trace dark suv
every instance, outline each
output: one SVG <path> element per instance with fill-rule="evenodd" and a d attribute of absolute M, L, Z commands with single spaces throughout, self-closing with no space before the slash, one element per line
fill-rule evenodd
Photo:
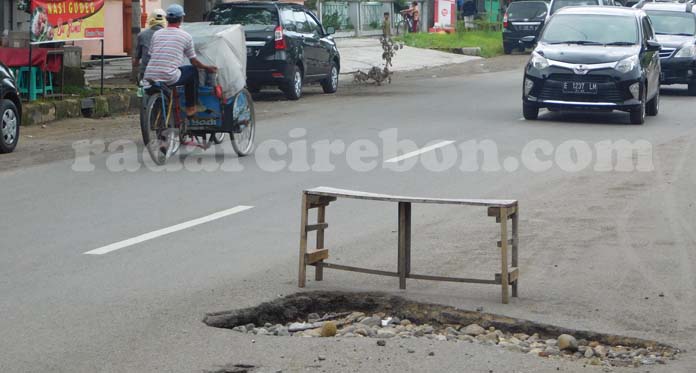
<path fill-rule="evenodd" d="M 536 119 L 540 108 L 547 108 L 551 110 L 584 109 L 607 111 L 617 110 L 630 112 L 630 121 L 635 124 L 644 124 L 645 115 L 657 115 L 659 109 L 660 47 L 647 14 L 643 10 L 621 7 L 572 7 L 559 10 L 547 23 L 527 65 L 523 83 L 523 114 L 526 119 Z"/>
<path fill-rule="evenodd" d="M 503 19 L 503 30 L 502 34 L 504 54 L 509 54 L 515 49 L 519 49 L 523 52 L 529 45 L 521 41 L 523 37 L 530 36 L 537 37 L 542 28 L 548 12 L 548 6 L 546 2 L 540 1 L 517 1 L 510 4 L 505 13 Z"/>
<path fill-rule="evenodd" d="M 277 86 L 283 91 L 288 99 L 297 100 L 302 96 L 302 88 L 305 83 L 320 83 L 325 93 L 333 93 L 337 91 L 340 66 L 340 56 L 334 40 L 330 35 L 334 33 L 333 28 L 324 29 L 314 14 L 301 5 L 289 3 L 245 1 L 239 2 L 218 4 L 206 18 L 214 24 L 242 24 L 245 30 L 247 49 L 247 85 L 250 91 L 257 91 L 264 86 Z"/>
<path fill-rule="evenodd" d="M 661 66 L 662 64 L 661 84 L 665 85 L 676 84 L 688 84 L 688 91 L 690 95 L 696 95 L 696 15 L 693 11 L 692 3 L 640 3 L 636 6 L 641 8 L 647 13 L 651 20 L 657 35 L 657 39 L 663 47 L 660 52 Z"/>
<path fill-rule="evenodd" d="M 11 70 L 0 61 L 0 153 L 9 153 L 13 151 L 17 145 L 19 139 L 19 135 L 21 119 L 21 104 L 14 76 Z"/>
<path fill-rule="evenodd" d="M 616 6 L 615 0 L 551 0 L 549 6 L 550 10 L 547 16 L 547 21 L 554 14 L 561 9 L 565 7 L 593 6 Z"/>

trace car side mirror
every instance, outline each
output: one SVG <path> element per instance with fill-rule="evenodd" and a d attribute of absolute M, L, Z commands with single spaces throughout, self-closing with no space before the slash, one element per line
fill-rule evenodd
<path fill-rule="evenodd" d="M 336 31 L 334 27 L 330 26 L 325 29 L 327 35 L 331 35 L 335 34 Z"/>
<path fill-rule="evenodd" d="M 661 45 L 659 42 L 652 40 L 648 40 L 646 46 L 646 50 L 652 52 L 659 52 L 661 49 Z"/>
<path fill-rule="evenodd" d="M 536 37 L 532 35 L 528 35 L 530 36 L 525 36 L 521 38 L 522 43 L 531 44 L 535 43 L 536 39 Z"/>

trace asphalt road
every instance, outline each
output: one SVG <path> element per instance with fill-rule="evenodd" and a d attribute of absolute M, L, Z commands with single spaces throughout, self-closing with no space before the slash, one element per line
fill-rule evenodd
<path fill-rule="evenodd" d="M 229 167 L 243 165 L 243 171 L 191 171 L 155 172 L 143 166 L 134 172 L 113 170 L 114 152 L 92 156 L 95 171 L 77 173 L 72 159 L 11 168 L 0 173 L 1 216 L 0 285 L 0 372 L 199 371 L 237 363 L 253 364 L 261 371 L 539 371 L 594 371 L 600 368 L 502 351 L 495 347 L 412 340 L 376 347 L 373 340 L 312 340 L 248 336 L 207 327 L 200 322 L 204 313 L 249 306 L 295 291 L 301 189 L 321 185 L 375 192 L 434 197 L 519 199 L 521 207 L 520 298 L 502 306 L 498 287 L 409 281 L 408 290 L 400 292 L 395 279 L 328 271 L 322 284 L 309 280 L 307 290 L 387 291 L 418 299 L 578 328 L 654 339 L 691 350 L 696 329 L 695 222 L 693 188 L 696 172 L 688 163 L 696 154 L 692 146 L 696 131 L 694 99 L 675 91 L 664 91 L 660 115 L 641 126 L 629 125 L 626 114 L 542 114 L 540 121 L 521 121 L 521 69 L 487 74 L 458 75 L 456 67 L 432 79 L 429 73 L 402 77 L 389 86 L 353 88 L 334 96 L 320 95 L 316 89 L 297 104 L 276 100 L 274 95 L 260 97 L 257 143 L 309 144 L 340 139 L 347 147 L 362 139 L 367 165 L 343 154 L 333 156 L 334 170 L 310 170 L 318 158 L 271 153 L 271 161 L 287 161 L 284 167 L 263 160 L 262 153 L 235 162 L 230 149 L 225 150 Z M 413 267 L 425 273 L 489 277 L 497 270 L 496 226 L 481 208 L 414 206 Z M 562 169 L 563 159 L 540 173 L 522 166 L 515 170 L 460 170 L 466 161 L 453 145 L 491 140 L 497 147 L 501 165 L 509 156 L 521 161 L 524 147 L 535 139 L 547 140 L 556 150 L 571 139 L 591 145 L 601 141 L 645 140 L 651 145 L 653 170 L 628 172 Z M 335 261 L 392 270 L 396 261 L 396 205 L 341 200 L 327 209 L 327 244 Z M 400 154 L 382 149 L 380 132 L 397 128 L 399 139 L 413 140 L 419 148 L 449 140 L 455 143 L 424 154 L 413 168 L 399 173 L 383 162 Z M 238 206 L 254 208 L 100 255 L 89 255 L 85 252 Z M 123 131 L 114 133 L 99 127 L 83 137 L 140 141 L 134 116 L 87 125 L 118 125 Z M 696 359 L 688 353 L 666 366 L 648 367 L 651 372 L 691 371 Z M 447 168 L 432 155 L 458 154 L 453 167 Z M 214 155 L 198 157 L 215 166 Z M 378 145 L 373 156 L 369 142 Z M 537 152 L 540 159 L 555 159 Z"/>

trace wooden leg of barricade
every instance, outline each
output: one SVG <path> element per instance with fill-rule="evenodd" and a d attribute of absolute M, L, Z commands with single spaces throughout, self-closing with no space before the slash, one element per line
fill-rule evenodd
<path fill-rule="evenodd" d="M 407 277 L 411 271 L 411 207 L 412 207 L 411 203 L 406 203 L 406 223 L 405 227 L 406 231 L 405 238 L 406 238 L 405 247 L 405 270 Z"/>
<path fill-rule="evenodd" d="M 512 284 L 512 297 L 518 297 L 518 286 L 519 278 L 518 251 L 519 247 L 518 228 L 519 206 L 516 207 L 515 212 L 512 216 L 512 265 L 518 272 L 518 274 L 515 280 Z"/>
<path fill-rule="evenodd" d="M 508 284 L 509 280 L 508 271 L 508 234 L 507 230 L 508 212 L 508 208 L 502 206 L 499 210 L 499 218 L 501 233 L 501 275 L 500 279 L 502 290 L 502 303 L 505 304 L 509 303 Z"/>
<path fill-rule="evenodd" d="M 301 234 L 300 243 L 298 285 L 301 289 L 305 287 L 306 279 L 306 268 L 305 259 L 307 251 L 307 228 L 309 207 L 308 203 L 307 194 L 303 192 L 302 196 L 301 213 L 301 226 L 300 230 Z"/>
<path fill-rule="evenodd" d="M 316 242 L 316 250 L 320 250 L 324 249 L 324 230 L 323 223 L 325 223 L 325 216 L 326 206 L 320 206 L 317 210 L 317 224 L 319 227 L 317 231 Z M 315 264 L 315 281 L 323 281 L 323 260 L 320 261 Z"/>
<path fill-rule="evenodd" d="M 410 231 L 411 209 L 411 204 L 406 202 L 399 202 L 398 207 L 398 263 L 399 283 L 400 289 L 406 289 L 406 277 L 410 270 Z"/>

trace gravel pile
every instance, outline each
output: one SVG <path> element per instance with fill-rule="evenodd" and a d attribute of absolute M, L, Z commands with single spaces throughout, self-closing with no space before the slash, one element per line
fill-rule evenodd
<path fill-rule="evenodd" d="M 544 357 L 577 360 L 590 365 L 606 366 L 635 367 L 665 364 L 667 360 L 674 359 L 678 351 L 666 348 L 608 345 L 576 338 L 571 335 L 563 334 L 553 338 L 541 338 L 538 334 L 510 333 L 490 327 L 485 328 L 477 324 L 463 325 L 446 325 L 436 326 L 425 324 L 417 325 L 406 319 L 402 320 L 397 317 L 390 317 L 382 313 L 367 315 L 361 312 L 331 313 L 321 316 L 317 314 L 309 314 L 306 321 L 275 325 L 268 323 L 262 326 L 251 324 L 232 328 L 236 331 L 256 335 L 306 337 L 376 338 L 378 346 L 384 346 L 390 339 L 409 338 L 422 338 L 440 341 L 476 343 L 494 346 L 511 351 Z"/>

